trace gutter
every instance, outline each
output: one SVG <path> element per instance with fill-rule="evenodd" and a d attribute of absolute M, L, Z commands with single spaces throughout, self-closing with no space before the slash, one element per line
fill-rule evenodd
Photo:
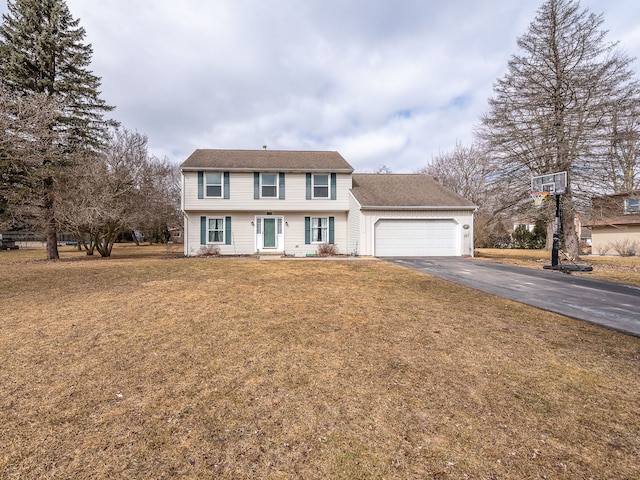
<path fill-rule="evenodd" d="M 226 167 L 221 166 L 219 167 L 195 167 L 192 166 L 188 167 L 181 167 L 182 172 L 191 171 L 189 172 L 205 171 L 223 171 L 243 173 L 250 173 L 258 171 L 261 172 L 274 172 L 297 173 L 317 172 L 324 173 L 330 172 L 333 173 L 344 173 L 349 174 L 353 173 L 353 170 L 345 169 L 319 168 L 311 168 L 307 169 L 301 168 L 282 168 L 275 166 L 248 168 Z"/>
<path fill-rule="evenodd" d="M 361 206 L 360 209 L 363 210 L 434 210 L 438 211 L 451 210 L 468 210 L 475 211 L 479 208 L 475 205 L 469 206 L 420 206 L 400 206 L 387 205 L 383 206 Z"/>

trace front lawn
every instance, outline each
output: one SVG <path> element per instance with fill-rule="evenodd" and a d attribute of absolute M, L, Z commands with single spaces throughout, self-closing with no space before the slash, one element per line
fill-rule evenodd
<path fill-rule="evenodd" d="M 64 252 L 62 261 L 50 262 L 20 257 L 21 252 L 0 252 L 0 426 L 0 478 L 268 478 L 343 479 L 636 478 L 640 478 L 640 339 L 485 294 L 382 261 L 359 259 L 343 261 L 169 258 L 160 247 L 131 247 L 110 259 L 89 259 L 75 252 Z"/>

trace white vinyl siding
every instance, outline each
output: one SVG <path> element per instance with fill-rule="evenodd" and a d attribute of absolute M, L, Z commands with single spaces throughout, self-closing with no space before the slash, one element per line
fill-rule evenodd
<path fill-rule="evenodd" d="M 306 173 L 286 172 L 286 199 L 281 201 L 278 197 L 254 199 L 254 172 L 230 172 L 229 177 L 231 195 L 229 200 L 218 198 L 208 198 L 198 199 L 198 183 L 196 171 L 185 171 L 184 176 L 183 207 L 185 211 L 213 211 L 236 212 L 299 211 L 307 212 L 314 216 L 319 216 L 312 212 L 347 212 L 349 208 L 349 191 L 352 185 L 350 174 L 337 173 L 336 178 L 337 200 L 325 199 L 306 200 Z"/>
<path fill-rule="evenodd" d="M 287 212 L 274 211 L 274 216 L 281 219 L 276 225 L 278 235 L 282 235 L 283 248 L 278 250 L 284 253 L 298 257 L 304 257 L 308 254 L 315 254 L 318 244 L 305 244 L 305 217 L 311 216 L 322 217 L 334 217 L 334 243 L 340 254 L 347 254 L 347 212 L 326 211 L 315 213 L 311 215 L 307 211 Z M 232 216 L 232 245 L 217 244 L 222 255 L 250 255 L 256 253 L 256 217 L 264 218 L 264 211 L 258 212 L 225 212 L 215 215 L 215 217 L 224 217 L 228 215 Z M 214 217 L 210 212 L 195 211 L 185 213 L 184 252 L 186 256 L 197 256 L 201 249 L 200 238 L 200 216 Z"/>
<path fill-rule="evenodd" d="M 351 255 L 359 255 L 362 253 L 361 246 L 361 239 L 364 235 L 361 224 L 362 224 L 361 220 L 362 216 L 359 203 L 351 193 L 349 202 L 350 206 L 348 214 L 348 253 Z"/>
<path fill-rule="evenodd" d="M 251 224 L 254 216 L 242 213 L 231 213 L 225 212 L 213 214 L 205 211 L 198 211 L 196 212 L 186 212 L 184 224 L 184 254 L 187 256 L 193 256 L 198 255 L 201 249 L 201 217 L 205 216 L 207 219 L 216 218 L 221 218 L 225 219 L 225 229 L 226 227 L 226 217 L 231 216 L 231 244 L 227 245 L 224 236 L 222 243 L 216 243 L 222 255 L 250 254 L 254 252 L 253 226 Z"/>
<path fill-rule="evenodd" d="M 374 248 L 374 228 L 377 222 L 382 219 L 408 219 L 412 218 L 427 219 L 442 219 L 455 220 L 460 226 L 469 225 L 469 229 L 459 228 L 456 240 L 460 242 L 460 251 L 459 255 L 473 255 L 473 210 L 457 210 L 453 209 L 449 210 L 408 210 L 361 210 L 359 219 L 360 237 L 361 242 L 359 254 L 364 255 L 375 255 Z"/>

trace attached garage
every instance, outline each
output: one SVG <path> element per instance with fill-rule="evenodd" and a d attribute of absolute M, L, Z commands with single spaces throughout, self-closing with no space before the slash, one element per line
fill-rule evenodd
<path fill-rule="evenodd" d="M 473 256 L 473 216 L 476 206 L 471 202 L 439 184 L 433 178 L 420 174 L 353 174 L 349 214 L 349 239 L 348 252 L 381 257 L 436 256 Z"/>
<path fill-rule="evenodd" d="M 460 224 L 453 219 L 379 219 L 374 226 L 374 256 L 461 256 L 460 240 Z"/>

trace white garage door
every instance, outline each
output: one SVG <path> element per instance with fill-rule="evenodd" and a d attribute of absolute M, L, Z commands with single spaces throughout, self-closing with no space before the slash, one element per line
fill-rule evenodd
<path fill-rule="evenodd" d="M 461 255 L 458 229 L 459 225 L 453 219 L 381 219 L 374 226 L 375 256 L 457 256 Z"/>

